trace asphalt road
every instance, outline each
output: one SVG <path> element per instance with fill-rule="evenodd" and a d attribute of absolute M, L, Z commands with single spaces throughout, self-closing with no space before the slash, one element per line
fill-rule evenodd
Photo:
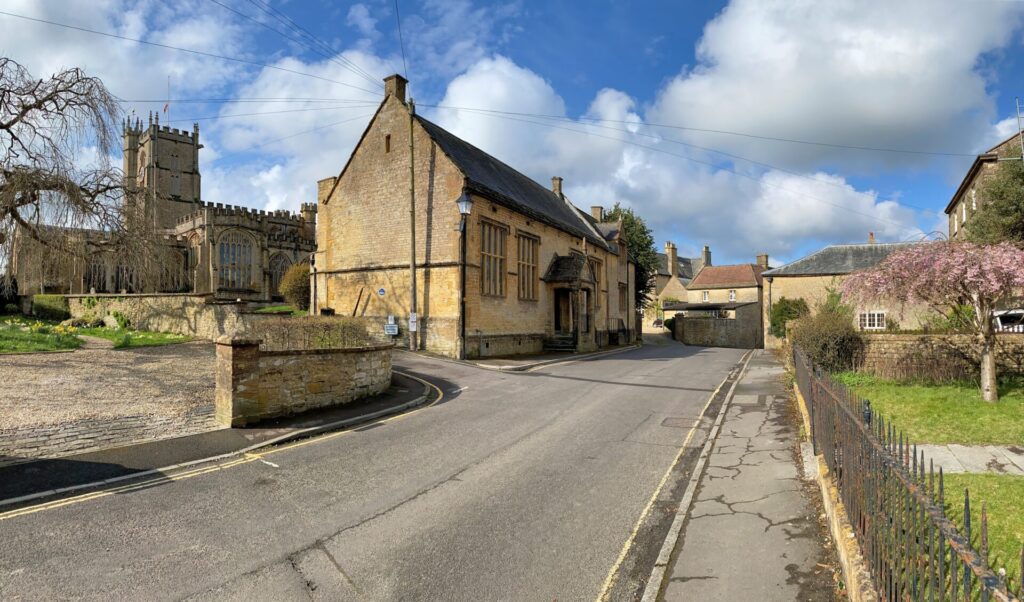
<path fill-rule="evenodd" d="M 743 356 L 740 350 L 691 348 L 669 343 L 526 373 L 502 373 L 400 353 L 395 365 L 443 385 L 444 397 L 438 404 L 386 422 L 263 455 L 260 459 L 178 480 L 0 520 L 0 601 L 74 599 L 131 600 L 593 600 L 599 597 L 652 496 L 678 455 L 691 425 L 715 389 Z M 638 543 L 634 548 L 660 546 L 660 541 Z"/>

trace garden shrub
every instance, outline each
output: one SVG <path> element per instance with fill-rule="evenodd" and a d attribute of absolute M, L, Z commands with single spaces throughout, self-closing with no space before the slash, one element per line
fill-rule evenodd
<path fill-rule="evenodd" d="M 674 316 L 664 320 L 664 327 L 669 330 L 673 337 L 675 336 L 675 323 L 676 319 Z"/>
<path fill-rule="evenodd" d="M 308 265 L 302 262 L 291 265 L 282 277 L 280 284 L 280 290 L 286 302 L 290 304 L 293 308 L 300 310 L 308 310 L 310 302 L 310 278 Z"/>
<path fill-rule="evenodd" d="M 830 291 L 828 297 L 818 306 L 813 314 L 796 322 L 792 330 L 793 344 L 800 348 L 817 365 L 830 372 L 852 371 L 863 348 L 863 341 L 860 334 L 854 325 L 854 312 L 852 307 L 842 304 L 838 293 Z"/>
<path fill-rule="evenodd" d="M 8 303 L 4 305 L 4 313 L 10 315 L 20 314 L 21 312 L 20 307 L 13 303 Z"/>
<path fill-rule="evenodd" d="M 42 294 L 33 295 L 32 312 L 34 316 L 45 319 L 56 320 L 63 320 L 69 318 L 70 314 L 66 298 L 62 295 Z"/>
<path fill-rule="evenodd" d="M 121 312 L 117 311 L 113 311 L 110 315 L 114 318 L 118 325 L 118 328 L 123 329 L 127 329 L 131 326 L 131 322 L 129 318 Z"/>
<path fill-rule="evenodd" d="M 793 299 L 788 299 L 782 296 L 778 301 L 772 304 L 770 319 L 770 333 L 777 338 L 785 338 L 786 334 L 786 323 L 793 320 L 806 316 L 810 313 L 809 308 L 805 300 L 801 298 Z"/>

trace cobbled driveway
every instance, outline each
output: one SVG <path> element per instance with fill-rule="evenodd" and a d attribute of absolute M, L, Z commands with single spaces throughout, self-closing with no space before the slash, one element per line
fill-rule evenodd
<path fill-rule="evenodd" d="M 144 441 L 192 434 L 219 428 L 213 417 L 215 353 L 212 343 L 197 342 L 131 350 L 86 349 L 68 353 L 51 353 L 0 355 L 0 465 L 41 457 L 51 457 Z"/>

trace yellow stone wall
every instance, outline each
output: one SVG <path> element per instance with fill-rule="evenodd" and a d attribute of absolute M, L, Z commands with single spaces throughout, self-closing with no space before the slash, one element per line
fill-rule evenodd
<path fill-rule="evenodd" d="M 781 346 L 782 340 L 772 336 L 770 332 L 770 320 L 771 304 L 783 297 L 790 299 L 803 298 L 812 310 L 825 300 L 830 289 L 837 290 L 845 278 L 845 275 L 827 276 L 774 276 L 770 282 L 766 276 L 764 283 L 763 322 L 766 348 L 777 348 Z M 908 307 L 901 310 L 898 305 L 880 302 L 856 305 L 855 312 L 870 311 L 885 311 L 887 317 L 897 321 L 901 329 L 916 329 L 921 328 L 928 315 L 933 315 L 926 307 Z"/>
<path fill-rule="evenodd" d="M 700 289 L 692 288 L 688 290 L 686 300 L 690 303 L 703 303 L 703 292 L 708 290 L 709 296 L 708 303 L 714 303 L 741 302 L 756 302 L 760 300 L 760 291 L 762 290 L 757 287 L 734 287 L 730 288 L 706 288 Z M 736 290 L 736 300 L 730 300 L 729 296 L 729 290 Z"/>

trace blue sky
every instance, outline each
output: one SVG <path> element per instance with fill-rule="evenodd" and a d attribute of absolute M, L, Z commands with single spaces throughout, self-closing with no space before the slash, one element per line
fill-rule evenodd
<path fill-rule="evenodd" d="M 568 194 L 578 206 L 626 204 L 645 216 L 660 246 L 670 239 L 686 254 L 710 243 L 717 263 L 749 261 L 766 251 L 777 265 L 828 243 L 864 241 L 872 230 L 881 240 L 902 240 L 945 227 L 941 212 L 975 153 L 1016 132 L 1013 97 L 1024 92 L 1021 29 L 1024 3 L 993 1 L 872 0 L 683 2 L 400 0 L 408 72 L 420 112 L 543 183 L 563 175 Z M 174 99 L 235 99 L 231 102 L 172 102 L 170 116 L 176 127 L 191 127 L 191 118 L 201 117 L 203 190 L 206 200 L 257 207 L 295 209 L 314 198 L 315 180 L 338 173 L 380 98 L 382 76 L 404 70 L 392 1 L 184 0 L 180 2 L 105 0 L 10 0 L 3 11 L 274 66 L 278 69 L 176 51 L 0 16 L 0 51 L 42 76 L 62 67 L 80 66 L 103 79 L 117 96 L 129 100 L 124 108 L 142 116 L 163 106 L 169 76 Z M 921 151 L 905 153 L 845 149 L 843 145 Z M 314 42 L 282 20 L 284 15 L 313 35 Z M 763 138 L 788 138 L 833 146 L 788 143 Z M 558 120 L 507 113 L 560 116 Z"/>

